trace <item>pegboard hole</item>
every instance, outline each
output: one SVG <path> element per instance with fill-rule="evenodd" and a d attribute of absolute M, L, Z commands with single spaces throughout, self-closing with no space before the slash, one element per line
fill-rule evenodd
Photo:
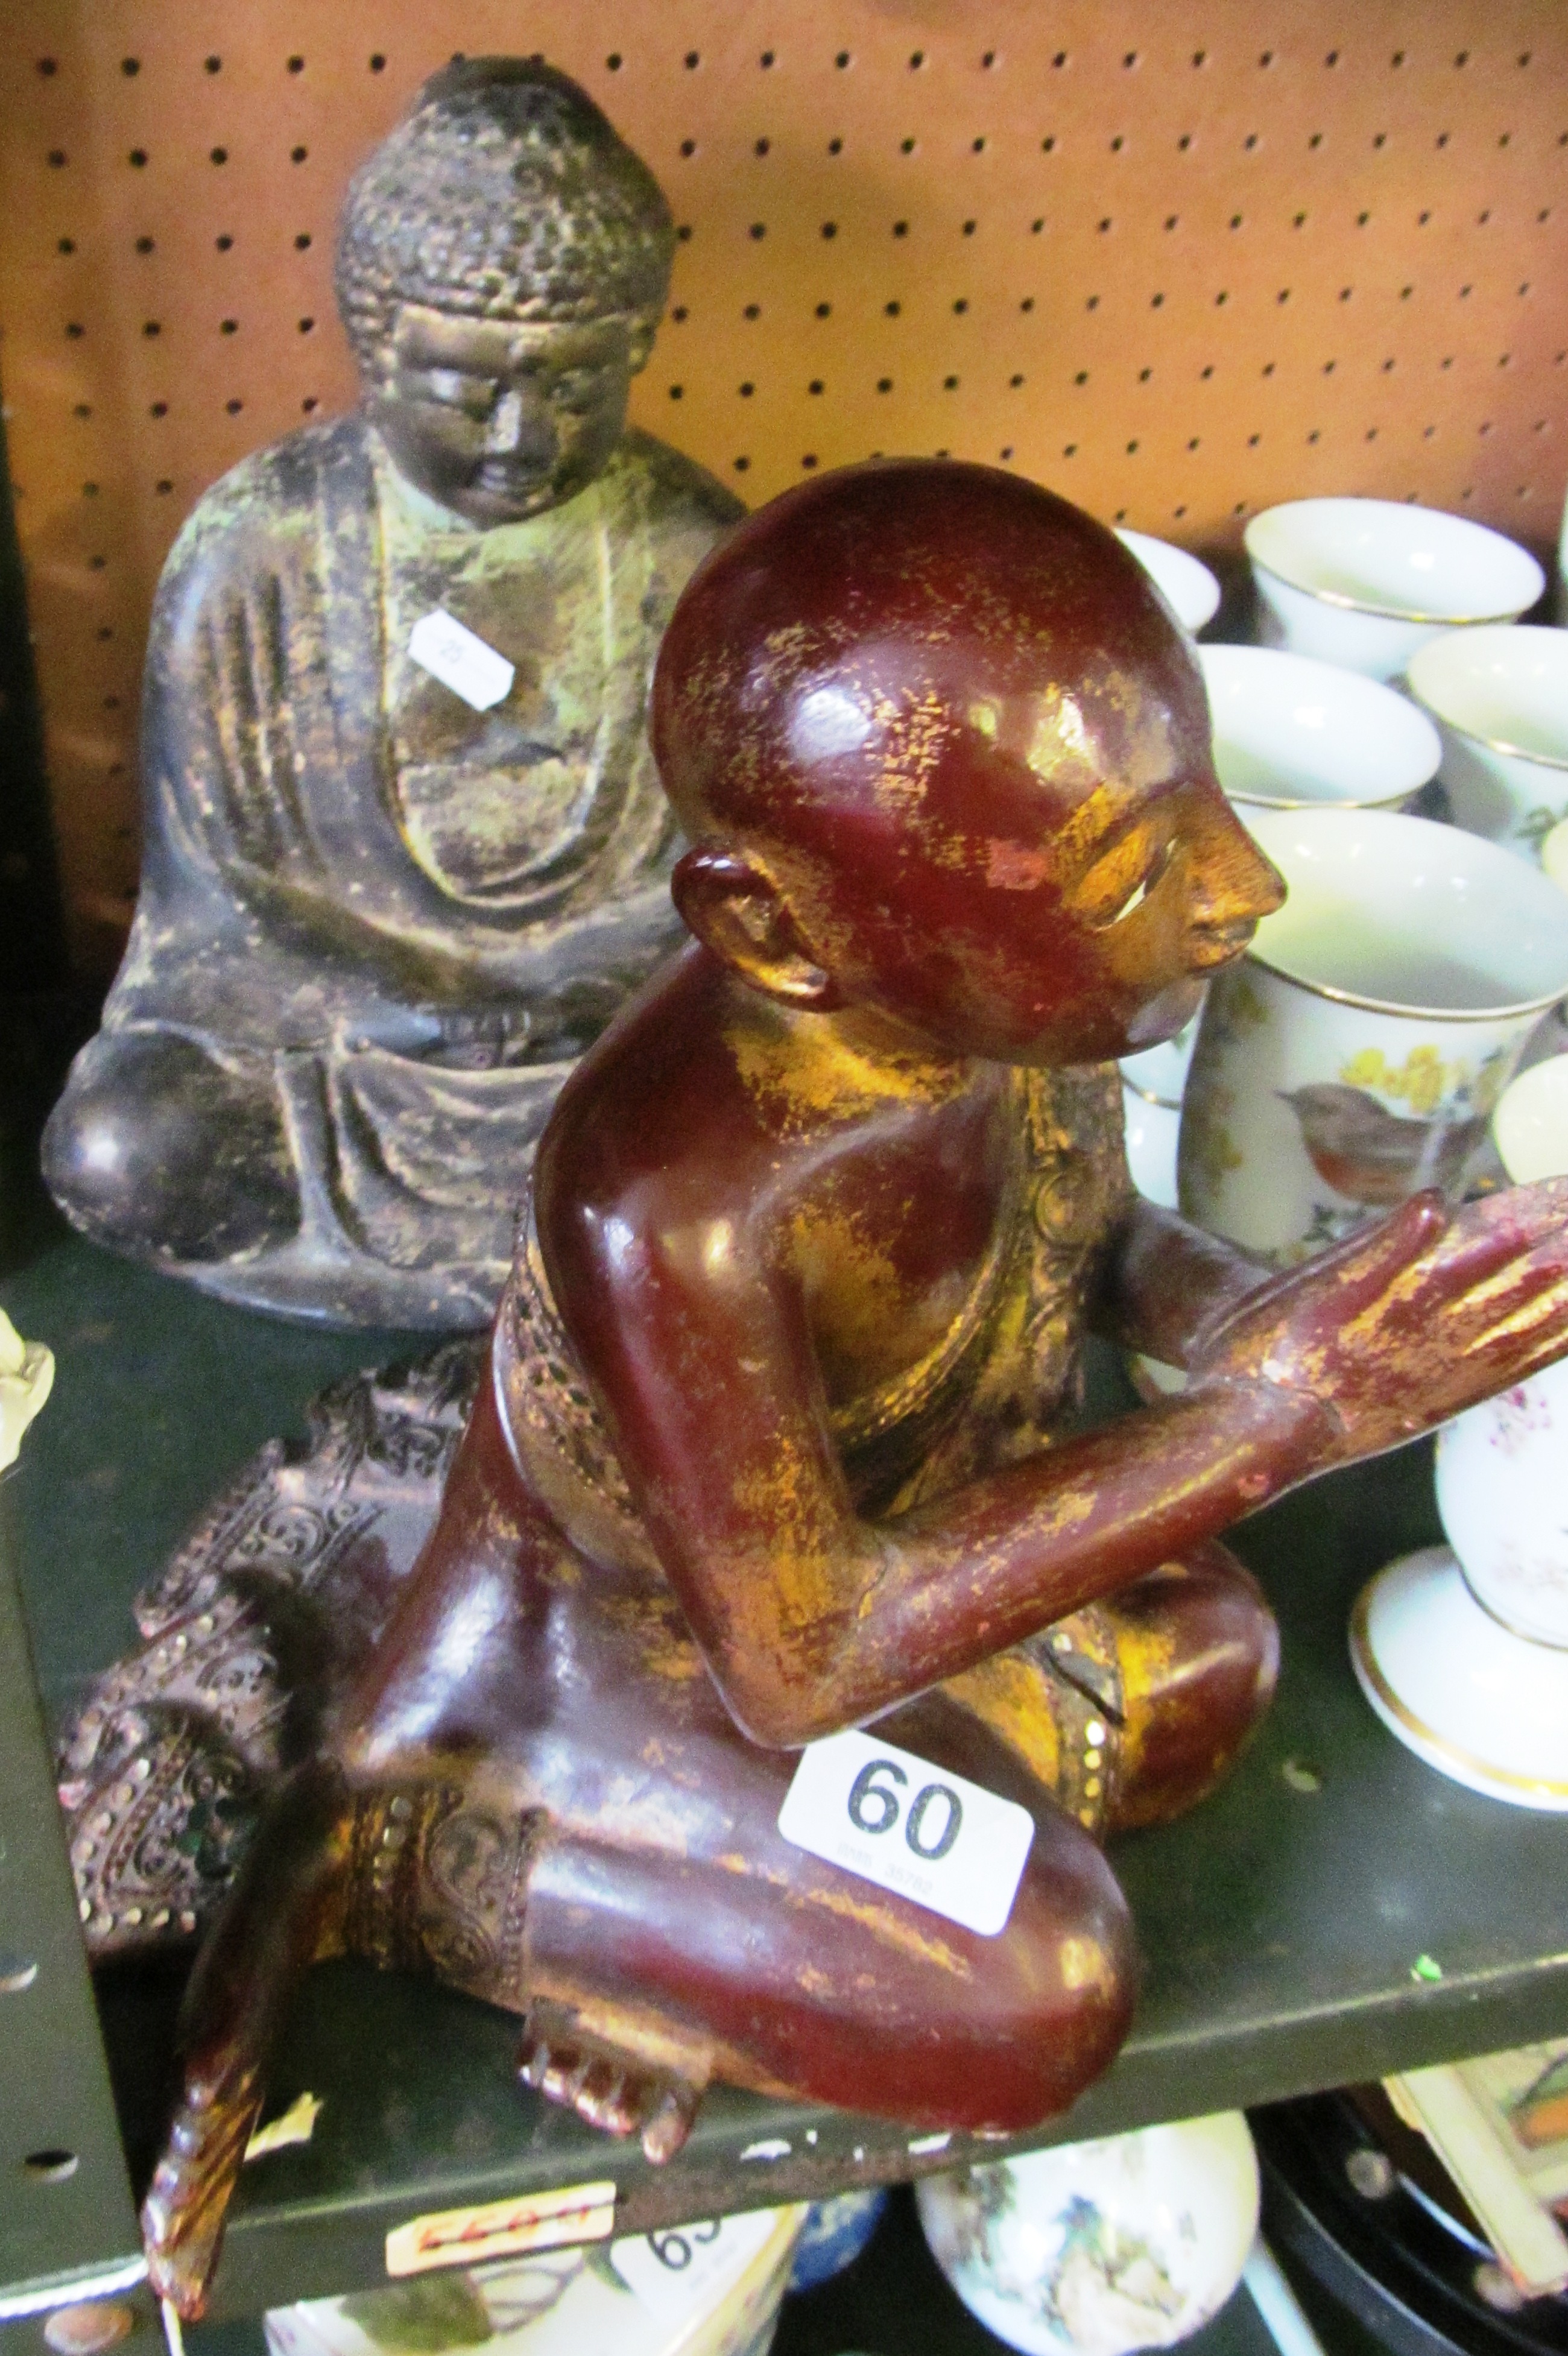
<path fill-rule="evenodd" d="M 380 52 L 371 54 L 368 61 L 370 70 L 373 73 L 379 74 L 384 70 L 387 62 L 385 55 Z"/>
<path fill-rule="evenodd" d="M 243 401 L 238 398 L 231 398 L 225 404 L 226 412 L 231 416 L 239 414 L 243 409 Z"/>
<path fill-rule="evenodd" d="M 622 67 L 622 55 L 618 52 L 612 52 L 607 54 L 605 61 L 607 70 L 612 72 L 618 72 Z"/>
<path fill-rule="evenodd" d="M 215 240 L 215 246 L 218 251 L 226 252 L 232 248 L 234 241 L 232 235 L 228 233 L 220 233 Z"/>
<path fill-rule="evenodd" d="M 37 60 L 36 70 L 39 75 L 48 78 L 54 76 L 58 70 L 57 60 L 51 57 L 43 57 Z"/>
<path fill-rule="evenodd" d="M 955 315 L 961 316 L 967 313 L 969 306 L 967 298 L 956 298 L 952 305 L 952 309 Z"/>
<path fill-rule="evenodd" d="M 815 307 L 815 316 L 822 319 L 831 316 L 832 306 L 830 303 L 824 301 L 819 303 Z"/>
<path fill-rule="evenodd" d="M 121 60 L 121 73 L 127 78 L 134 78 L 138 74 L 141 69 L 139 58 L 126 57 Z"/>
<path fill-rule="evenodd" d="M 144 235 L 137 237 L 134 242 L 134 251 L 143 255 L 152 252 L 155 249 L 155 241 L 151 236 Z"/>
<path fill-rule="evenodd" d="M 149 415 L 156 419 L 164 418 L 168 412 L 168 403 L 164 401 L 156 401 L 149 406 Z"/>
<path fill-rule="evenodd" d="M 291 162 L 297 166 L 306 160 L 309 151 L 303 145 L 296 145 L 291 151 Z M 218 151 L 214 151 L 214 160 L 217 160 Z"/>
<path fill-rule="evenodd" d="M 908 62 L 910 70 L 919 70 L 924 67 L 926 60 L 925 51 L 921 50 L 917 50 L 911 53 Z"/>
<path fill-rule="evenodd" d="M 993 50 L 989 50 L 983 55 L 982 63 L 983 69 L 988 70 L 993 68 L 997 60 L 997 53 Z"/>
<path fill-rule="evenodd" d="M 671 384 L 668 389 L 670 398 L 673 401 L 680 401 L 683 396 L 683 386 L 680 384 Z"/>
<path fill-rule="evenodd" d="M 60 2183 L 74 2175 L 80 2164 L 77 2153 L 62 2147 L 44 2147 L 27 2155 L 22 2163 L 24 2171 L 38 2180 Z"/>
<path fill-rule="evenodd" d="M 748 456 L 742 455 L 736 457 L 733 463 L 736 471 L 744 473 L 748 470 L 751 463 Z"/>
<path fill-rule="evenodd" d="M 834 61 L 836 68 L 841 70 L 848 70 L 852 63 L 852 53 L 847 50 L 843 50 L 836 54 Z"/>
<path fill-rule="evenodd" d="M 308 232 L 300 232 L 295 235 L 294 241 L 296 250 L 303 252 L 309 249 L 312 243 L 312 235 Z"/>
<path fill-rule="evenodd" d="M 303 56 L 295 54 L 289 57 L 286 62 L 287 71 L 295 75 L 304 72 L 306 61 Z"/>
<path fill-rule="evenodd" d="M 147 150 L 136 148 L 129 152 L 128 160 L 133 168 L 145 168 L 149 159 Z"/>
<path fill-rule="evenodd" d="M 75 241 L 69 238 L 61 238 L 58 242 L 57 251 L 63 255 L 72 255 L 76 251 Z"/>
<path fill-rule="evenodd" d="M 762 70 L 767 70 L 772 68 L 776 60 L 776 53 L 770 49 L 762 52 L 759 58 L 759 65 Z"/>
<path fill-rule="evenodd" d="M 209 54 L 204 60 L 204 70 L 209 75 L 217 75 L 221 70 L 222 59 L 218 54 Z"/>
<path fill-rule="evenodd" d="M 885 315 L 891 317 L 896 317 L 901 316 L 901 304 L 895 299 L 885 304 Z"/>
<path fill-rule="evenodd" d="M 744 308 L 743 316 L 748 320 L 755 320 L 760 317 L 761 314 L 760 305 L 755 303 L 749 303 Z"/>
<path fill-rule="evenodd" d="M 755 391 L 755 384 L 748 380 L 741 383 L 737 389 L 739 397 L 746 399 L 753 398 Z M 679 389 L 671 387 L 672 397 L 678 393 Z"/>
<path fill-rule="evenodd" d="M 692 50 L 685 53 L 683 63 L 686 70 L 690 71 L 694 71 L 699 68 L 701 61 L 700 52 L 696 50 Z"/>
<path fill-rule="evenodd" d="M 811 396 L 821 396 L 824 391 L 824 382 L 821 380 L 811 380 L 808 385 L 808 391 Z M 742 387 L 743 391 L 750 388 Z"/>
<path fill-rule="evenodd" d="M 1019 306 L 1021 313 L 1026 314 L 1032 313 L 1035 307 L 1035 300 L 1032 296 L 1022 299 Z"/>
<path fill-rule="evenodd" d="M 232 318 L 226 318 L 220 322 L 220 332 L 226 336 L 231 336 L 236 333 L 238 329 L 238 321 Z"/>
<path fill-rule="evenodd" d="M 319 405 L 318 398 L 315 396 L 305 397 L 301 403 L 302 411 L 307 415 L 315 412 Z"/>
<path fill-rule="evenodd" d="M 842 137 L 835 135 L 828 144 L 828 153 L 835 156 L 843 151 L 843 142 Z"/>

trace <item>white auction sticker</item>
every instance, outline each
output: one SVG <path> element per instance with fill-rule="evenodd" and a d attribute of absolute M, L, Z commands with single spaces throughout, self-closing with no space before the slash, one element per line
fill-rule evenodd
<path fill-rule="evenodd" d="M 699 2306 L 707 2307 L 739 2276 L 777 2229 L 779 2211 L 766 2209 L 614 2241 L 609 2253 L 612 2266 L 647 2311 L 660 2324 L 676 2324 Z"/>
<path fill-rule="evenodd" d="M 995 1936 L 1004 1928 L 1033 1838 L 1034 1820 L 1026 1808 L 862 1731 L 849 1730 L 811 1744 L 804 1751 L 779 1814 L 779 1829 L 786 1840 L 895 1894 L 905 1896 L 983 1936 Z"/>
<path fill-rule="evenodd" d="M 410 634 L 407 649 L 412 659 L 476 710 L 485 712 L 501 701 L 511 690 L 516 667 L 446 610 L 438 608 L 418 620 Z"/>

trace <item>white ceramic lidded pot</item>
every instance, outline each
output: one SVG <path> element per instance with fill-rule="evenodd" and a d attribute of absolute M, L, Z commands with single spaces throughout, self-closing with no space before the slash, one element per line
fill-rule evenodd
<path fill-rule="evenodd" d="M 1267 642 L 1384 680 L 1399 676 L 1425 640 L 1455 627 L 1515 620 L 1541 595 L 1546 577 L 1533 557 L 1502 535 L 1466 519 L 1409 504 L 1348 497 L 1296 500 L 1265 510 L 1249 523 L 1243 535 L 1262 608 L 1262 622 Z"/>
<path fill-rule="evenodd" d="M 1236 2286 L 1255 2237 L 1260 2198 L 1256 2157 L 1244 2117 L 1234 2111 L 1047 2150 L 923 2179 L 915 2190 L 922 2227 L 936 2261 L 965 2307 L 989 2329 L 1027 2356 L 1118 2356 L 1185 2340 L 1220 2310 Z"/>
<path fill-rule="evenodd" d="M 1408 669 L 1410 693 L 1435 717 L 1443 731 L 1442 775 L 1455 823 L 1534 861 L 1547 834 L 1568 815 L 1568 631 L 1518 624 L 1446 633 L 1420 648 Z"/>
<path fill-rule="evenodd" d="M 1351 1615 L 1350 1644 L 1355 1672 L 1373 1709 L 1409 1750 L 1450 1778 L 1492 1797 L 1546 1812 L 1568 1812 L 1568 1357 L 1455 1418 L 1439 1434 L 1436 1451 L 1436 1499 L 1448 1546 L 1424 1548 L 1385 1567 L 1362 1592 Z M 1568 1055 L 1559 1055 L 1521 1074 L 1500 1100 L 1492 1125 L 1498 1153 L 1515 1183 L 1568 1173 Z"/>
<path fill-rule="evenodd" d="M 1487 1121 L 1541 1017 L 1568 992 L 1568 937 L 1561 892 L 1498 847 L 1450 827 L 1386 810 L 1313 809 L 1248 812 L 1251 830 L 1289 885 L 1284 907 L 1262 921 L 1248 957 L 1213 978 L 1185 1094 L 1179 1162 L 1181 1210 L 1200 1226 L 1285 1265 L 1335 1241 L 1426 1184 L 1456 1196 L 1486 1140 Z"/>

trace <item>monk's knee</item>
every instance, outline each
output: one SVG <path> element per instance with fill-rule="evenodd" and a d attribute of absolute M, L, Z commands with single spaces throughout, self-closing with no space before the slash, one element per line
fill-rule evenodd
<path fill-rule="evenodd" d="M 100 1033 L 78 1057 L 44 1134 L 43 1161 L 45 1182 L 73 1224 L 95 1239 L 142 1258 L 188 1262 L 214 1262 L 281 1244 L 297 1231 L 301 1205 L 280 1104 L 269 1074 L 234 1074 L 178 1033 L 133 1031 Z"/>
<path fill-rule="evenodd" d="M 1168 1820 L 1210 1792 L 1240 1756 L 1269 1706 L 1277 1678 L 1280 1640 L 1274 1617 L 1250 1571 L 1219 1541 L 1208 1541 L 1121 1590 L 1105 1608 L 1114 1626 L 1122 1673 L 1123 1720 L 1118 1787 L 1106 1828 L 1112 1830 Z"/>

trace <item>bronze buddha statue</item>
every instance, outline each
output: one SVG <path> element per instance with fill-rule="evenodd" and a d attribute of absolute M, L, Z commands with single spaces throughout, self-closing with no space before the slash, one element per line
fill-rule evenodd
<path fill-rule="evenodd" d="M 100 1032 L 78 1059 L 45 1139 L 46 1176 L 68 1216 L 90 1236 L 232 1300 L 329 1320 L 451 1329 L 487 1322 L 510 1264 L 511 1218 L 535 1140 L 572 1061 L 680 935 L 666 884 L 677 836 L 645 738 L 648 687 L 662 628 L 687 575 L 740 509 L 703 469 L 624 423 L 630 378 L 647 360 L 666 296 L 674 230 L 657 183 L 580 89 L 538 59 L 475 59 L 440 71 L 351 183 L 338 250 L 338 295 L 365 385 L 361 406 L 249 457 L 200 499 L 168 558 L 152 619 L 145 701 L 145 859 L 137 916 Z M 507 690 L 489 701 L 421 666 L 417 626 L 435 614 L 464 626 Z"/>

